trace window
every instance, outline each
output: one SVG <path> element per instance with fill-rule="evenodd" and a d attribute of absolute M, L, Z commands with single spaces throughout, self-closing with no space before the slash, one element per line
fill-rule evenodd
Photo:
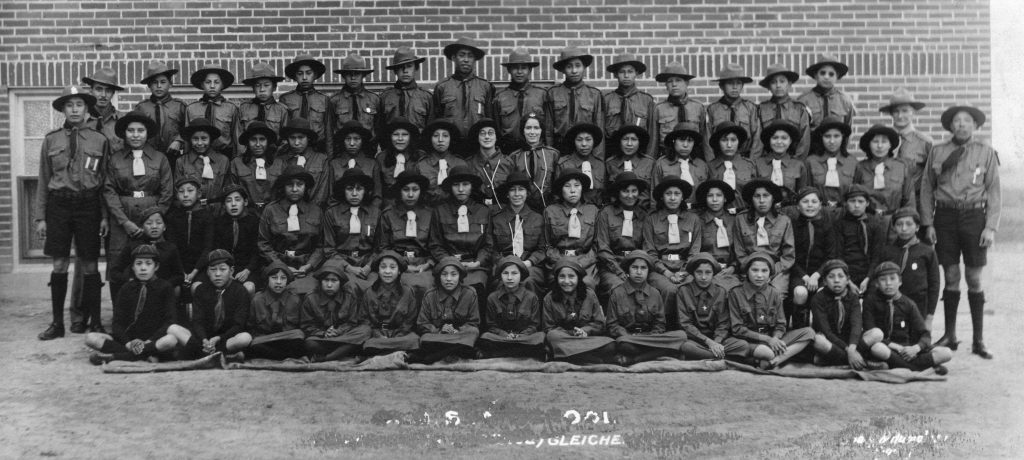
<path fill-rule="evenodd" d="M 52 109 L 51 103 L 60 93 L 59 89 L 20 89 L 10 91 L 11 113 L 10 123 L 11 143 L 11 169 L 12 197 L 14 220 L 12 240 L 15 246 L 13 250 L 15 265 L 44 257 L 42 251 L 44 243 L 35 237 L 32 212 L 35 201 L 35 195 L 39 165 L 39 152 L 45 135 L 62 124 L 64 120 L 62 115 Z"/>

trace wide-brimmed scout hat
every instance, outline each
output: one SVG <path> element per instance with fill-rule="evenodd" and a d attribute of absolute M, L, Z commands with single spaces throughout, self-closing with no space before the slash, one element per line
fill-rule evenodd
<path fill-rule="evenodd" d="M 726 205 L 734 201 L 736 197 L 736 192 L 729 184 L 721 180 L 713 179 L 708 179 L 697 186 L 694 196 L 694 206 L 698 208 L 707 208 L 707 196 L 712 188 L 717 188 L 723 192 Z"/>
<path fill-rule="evenodd" d="M 663 70 L 655 76 L 655 80 L 660 83 L 665 83 L 670 77 L 679 77 L 688 82 L 696 77 L 685 69 L 682 63 L 678 62 L 671 62 Z"/>
<path fill-rule="evenodd" d="M 335 198 L 339 201 L 345 201 L 344 195 L 347 185 L 356 184 L 362 185 L 367 194 L 362 201 L 366 202 L 366 199 L 372 191 L 374 186 L 374 179 L 359 167 L 347 169 L 334 183 L 334 192 Z"/>
<path fill-rule="evenodd" d="M 529 51 L 525 48 L 520 47 L 513 50 L 509 55 L 506 61 L 499 64 L 507 68 L 516 65 L 525 65 L 532 68 L 539 66 L 539 62 L 533 59 L 533 58 Z"/>
<path fill-rule="evenodd" d="M 298 54 L 285 68 L 284 74 L 288 77 L 295 81 L 295 75 L 300 67 L 304 65 L 309 66 L 314 71 L 315 75 L 314 80 L 322 77 L 326 71 L 326 67 L 323 62 L 319 61 L 310 54 Z"/>
<path fill-rule="evenodd" d="M 899 147 L 901 139 L 899 133 L 893 128 L 880 124 L 875 124 L 864 133 L 859 140 L 859 146 L 862 151 L 870 156 L 871 152 L 870 142 L 878 135 L 883 135 L 887 137 L 890 142 L 890 148 L 888 154 L 891 155 Z"/>
<path fill-rule="evenodd" d="M 508 201 L 508 192 L 511 188 L 511 187 L 516 185 L 524 187 L 529 191 L 533 183 L 532 180 L 525 172 L 516 170 L 509 174 L 505 182 L 500 185 L 496 188 L 495 193 L 499 201 L 503 203 Z"/>
<path fill-rule="evenodd" d="M 366 75 L 374 72 L 374 69 L 369 66 L 363 57 L 355 53 L 349 53 L 343 60 L 340 68 L 333 71 L 335 74 L 356 73 Z"/>
<path fill-rule="evenodd" d="M 429 179 L 421 174 L 410 169 L 406 169 L 396 177 L 394 182 L 389 191 L 389 195 L 393 197 L 398 197 L 401 192 L 401 189 L 407 184 L 412 183 L 416 183 L 420 186 L 421 192 L 421 198 L 426 195 L 424 193 L 429 187 Z"/>
<path fill-rule="evenodd" d="M 273 189 L 277 190 L 282 188 L 289 182 L 294 179 L 302 180 L 305 184 L 307 192 L 311 190 L 315 185 L 315 180 L 311 173 L 301 166 L 295 165 L 288 165 L 282 172 L 275 181 L 273 185 Z"/>
<path fill-rule="evenodd" d="M 558 191 L 555 195 L 561 195 L 561 190 L 565 183 L 570 180 L 573 179 L 579 180 L 582 186 L 582 191 L 585 192 L 589 191 L 591 184 L 590 178 L 579 169 L 569 168 L 562 171 L 560 175 L 552 182 L 552 191 Z"/>
<path fill-rule="evenodd" d="M 782 188 L 767 178 L 755 178 L 746 183 L 742 188 L 742 198 L 747 203 L 752 203 L 752 198 L 757 188 L 764 188 L 773 196 L 773 204 L 780 204 L 784 198 Z"/>
<path fill-rule="evenodd" d="M 117 73 L 111 68 L 104 67 L 96 70 L 91 76 L 82 78 L 81 82 L 86 85 L 91 87 L 94 84 L 102 84 L 110 87 L 115 90 L 122 91 L 126 89 L 117 83 Z"/>
<path fill-rule="evenodd" d="M 185 127 L 180 132 L 181 137 L 187 141 L 194 133 L 202 131 L 208 133 L 211 139 L 217 139 L 222 135 L 221 130 L 214 125 L 206 118 L 198 118 L 193 120 Z"/>
<path fill-rule="evenodd" d="M 129 124 L 133 122 L 142 123 L 147 131 L 147 137 L 151 138 L 157 135 L 158 127 L 155 121 L 143 112 L 139 111 L 133 111 L 119 118 L 115 124 L 115 133 L 120 139 L 126 139 L 125 132 Z"/>
<path fill-rule="evenodd" d="M 685 265 L 685 271 L 693 275 L 696 270 L 701 264 L 706 263 L 710 264 L 713 270 L 713 274 L 717 275 L 721 270 L 721 266 L 713 256 L 706 252 L 701 252 L 694 255 Z"/>
<path fill-rule="evenodd" d="M 553 63 L 551 67 L 560 72 L 564 72 L 564 68 L 570 59 L 580 59 L 584 67 L 589 67 L 593 62 L 593 56 L 589 54 L 581 48 L 573 46 L 568 46 L 570 47 L 563 48 L 560 52 L 558 60 Z"/>
<path fill-rule="evenodd" d="M 581 133 L 584 132 L 591 134 L 594 140 L 593 148 L 596 149 L 601 143 L 604 137 L 602 129 L 597 125 L 589 123 L 579 123 L 572 126 L 566 133 L 563 139 L 566 146 L 571 146 L 571 148 L 566 148 L 563 152 L 570 152 L 575 150 L 574 144 L 576 136 Z"/>
<path fill-rule="evenodd" d="M 639 144 L 637 152 L 638 155 L 645 151 L 650 141 L 650 134 L 644 127 L 635 125 L 625 125 L 614 133 L 610 141 L 612 146 L 619 148 L 623 136 L 630 133 L 635 134 L 638 138 Z"/>
<path fill-rule="evenodd" d="M 238 141 L 241 146 L 246 146 L 250 137 L 256 134 L 262 134 L 268 139 L 268 145 L 272 145 L 277 143 L 278 137 L 277 133 L 265 123 L 260 121 L 252 121 L 246 128 L 240 136 Z"/>
<path fill-rule="evenodd" d="M 779 119 L 775 119 L 762 129 L 760 137 L 763 145 L 768 146 L 773 135 L 780 130 L 784 131 L 790 136 L 791 142 L 791 147 L 796 145 L 799 143 L 801 136 L 800 128 L 793 122 L 781 118 Z"/>
<path fill-rule="evenodd" d="M 280 130 L 280 134 L 281 138 L 286 139 L 292 134 L 297 133 L 305 134 L 307 137 L 310 145 L 315 144 L 318 139 L 318 134 L 313 130 L 309 121 L 303 118 L 293 118 L 284 126 Z"/>
<path fill-rule="evenodd" d="M 944 111 L 940 118 L 942 127 L 948 131 L 952 131 L 951 124 L 954 117 L 958 112 L 965 111 L 969 113 L 975 121 L 978 128 L 982 127 L 987 119 L 985 115 L 979 108 L 966 104 L 953 106 Z"/>
<path fill-rule="evenodd" d="M 530 276 L 530 272 L 524 261 L 519 257 L 512 254 L 506 256 L 499 260 L 495 266 L 494 275 L 499 277 L 503 270 L 510 265 L 516 266 L 520 274 L 520 283 L 526 281 Z"/>
<path fill-rule="evenodd" d="M 487 53 L 480 47 L 483 45 L 476 40 L 469 37 L 459 37 L 456 42 L 449 44 L 444 47 L 443 54 L 447 59 L 452 60 L 459 49 L 466 49 L 472 52 L 476 60 L 482 59 Z"/>
<path fill-rule="evenodd" d="M 378 272 L 381 262 L 386 258 L 391 258 L 397 262 L 399 274 L 403 273 L 407 270 L 408 262 L 406 258 L 402 255 L 393 250 L 388 249 L 383 251 L 373 258 L 370 266 L 371 272 Z"/>
<path fill-rule="evenodd" d="M 673 149 L 675 140 L 683 137 L 688 136 L 694 139 L 695 146 L 700 145 L 703 137 L 697 124 L 692 122 L 686 121 L 677 124 L 674 129 L 667 134 L 664 143 L 667 149 Z"/>
<path fill-rule="evenodd" d="M 630 251 L 624 255 L 620 263 L 620 268 L 628 273 L 630 267 L 635 260 L 642 260 L 647 264 L 649 269 L 654 269 L 654 259 L 645 251 L 637 249 Z"/>
<path fill-rule="evenodd" d="M 628 65 L 633 66 L 637 74 L 642 74 L 646 72 L 647 66 L 642 62 L 632 53 L 625 53 L 617 55 L 613 60 L 612 63 L 607 66 L 606 69 L 609 73 L 616 73 L 621 66 Z"/>
<path fill-rule="evenodd" d="M 849 72 L 849 67 L 832 54 L 823 54 L 819 56 L 817 61 L 806 69 L 805 72 L 808 76 L 814 78 L 816 73 L 822 66 L 829 65 L 835 68 L 837 75 L 837 80 L 841 79 Z"/>
<path fill-rule="evenodd" d="M 388 70 L 393 70 L 411 63 L 414 64 L 419 64 L 425 61 L 425 58 L 421 58 L 415 55 L 411 48 L 407 46 L 402 46 L 397 48 L 393 56 L 389 65 L 384 67 Z"/>
<path fill-rule="evenodd" d="M 606 194 L 610 197 L 616 197 L 621 190 L 631 185 L 636 186 L 639 192 L 643 192 L 649 189 L 649 183 L 638 176 L 632 171 L 625 171 L 618 174 L 611 183 L 606 186 Z"/>
<path fill-rule="evenodd" d="M 741 65 L 734 63 L 728 63 L 718 72 L 718 78 L 712 80 L 719 83 L 732 80 L 738 80 L 745 84 L 753 82 L 753 79 L 749 76 Z"/>
<path fill-rule="evenodd" d="M 693 191 L 693 185 L 684 180 L 679 175 L 669 175 L 662 178 L 658 184 L 654 189 L 652 197 L 657 202 L 661 202 L 665 191 L 670 188 L 675 187 L 680 189 L 684 198 L 690 197 Z"/>
<path fill-rule="evenodd" d="M 768 89 L 773 78 L 777 75 L 784 75 L 790 83 L 794 83 L 799 80 L 799 74 L 796 72 L 788 69 L 780 64 L 773 64 L 767 68 L 765 77 L 757 83 L 762 87 Z"/>
<path fill-rule="evenodd" d="M 926 106 L 925 102 L 917 101 L 914 97 L 906 88 L 901 87 L 895 89 L 889 100 L 888 104 L 879 108 L 879 111 L 883 113 L 890 113 L 900 106 L 903 105 L 910 105 L 915 111 L 920 110 Z"/>
<path fill-rule="evenodd" d="M 760 260 L 767 263 L 769 270 L 769 276 L 773 276 L 775 273 L 775 259 L 773 255 L 769 253 L 761 251 L 758 251 L 751 254 L 744 259 L 742 266 L 742 272 L 747 273 L 753 263 Z"/>
<path fill-rule="evenodd" d="M 814 138 L 819 139 L 824 135 L 824 133 L 831 129 L 836 129 L 840 131 L 844 138 L 848 138 L 852 133 L 852 127 L 846 123 L 843 119 L 839 117 L 832 116 L 824 119 L 819 126 L 815 129 L 813 134 Z"/>
<path fill-rule="evenodd" d="M 730 133 L 736 133 L 740 145 L 744 144 L 749 138 L 749 134 L 746 129 L 730 121 L 723 121 L 716 126 L 709 140 L 709 143 L 712 149 L 716 152 L 720 152 L 720 147 L 719 145 L 721 138 Z"/>
<path fill-rule="evenodd" d="M 250 86 L 256 84 L 259 79 L 268 79 L 275 83 L 279 83 L 285 80 L 285 78 L 276 74 L 273 68 L 267 62 L 256 62 L 249 68 L 245 79 L 242 80 L 243 85 Z"/>
<path fill-rule="evenodd" d="M 470 182 L 474 191 L 481 189 L 483 182 L 482 178 L 476 174 L 474 172 L 469 166 L 463 165 L 459 165 L 451 169 L 447 178 L 442 182 L 441 186 L 442 190 L 451 190 L 452 184 L 459 182 Z"/>
<path fill-rule="evenodd" d="M 152 61 L 147 64 L 147 66 L 144 72 L 144 76 L 140 83 L 146 85 L 148 85 L 154 78 L 162 75 L 166 76 L 170 79 L 179 72 L 179 69 L 170 68 L 164 61 Z"/>
<path fill-rule="evenodd" d="M 222 90 L 226 89 L 234 83 L 236 77 L 230 71 L 215 64 L 207 63 L 202 65 L 199 69 L 192 73 L 190 77 L 190 82 L 193 87 L 202 90 L 203 88 L 203 82 L 208 74 L 215 73 L 219 76 L 222 82 Z"/>

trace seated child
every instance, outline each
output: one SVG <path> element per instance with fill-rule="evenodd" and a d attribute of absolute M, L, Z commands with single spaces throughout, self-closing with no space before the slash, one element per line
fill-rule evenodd
<path fill-rule="evenodd" d="M 233 279 L 234 258 L 227 250 L 217 249 L 209 253 L 206 274 L 208 281 L 197 287 L 193 292 L 194 300 L 192 331 L 195 339 L 201 342 L 201 353 L 195 353 L 200 350 L 192 349 L 193 354 L 211 355 L 215 353 L 234 354 L 248 347 L 253 337 L 243 329 L 247 323 L 252 298 L 242 284 Z M 199 343 L 194 343 L 189 345 L 195 347 Z M 236 358 L 245 358 L 242 354 Z"/>
<path fill-rule="evenodd" d="M 440 259 L 434 267 L 435 286 L 426 292 L 422 302 L 417 322 L 417 330 L 421 335 L 419 352 L 410 356 L 409 361 L 429 364 L 444 359 L 471 358 L 475 356 L 474 345 L 479 335 L 480 309 L 475 290 L 462 284 L 467 272 L 465 267 L 457 257 L 449 256 Z"/>
<path fill-rule="evenodd" d="M 862 352 L 868 352 L 861 341 L 862 331 L 862 313 L 859 295 L 849 285 L 849 268 L 845 262 L 833 258 L 824 263 L 819 272 L 823 288 L 811 297 L 809 305 L 813 317 L 815 334 L 813 346 L 817 358 L 816 363 L 823 365 L 847 365 L 856 370 L 864 369 L 866 365 Z"/>
<path fill-rule="evenodd" d="M 603 335 L 605 324 L 605 316 L 595 292 L 582 282 L 587 273 L 578 263 L 570 259 L 564 258 L 555 264 L 553 271 L 554 282 L 543 302 L 543 322 L 547 343 L 554 359 L 580 365 L 589 364 L 617 363 L 614 340 Z"/>
<path fill-rule="evenodd" d="M 228 185 L 223 188 L 218 200 L 223 206 L 212 219 L 212 241 L 210 249 L 226 249 L 234 256 L 233 278 L 244 286 L 251 296 L 258 287 L 262 287 L 264 280 L 257 280 L 262 260 L 257 246 L 258 236 L 259 217 L 255 211 L 249 207 L 248 192 L 240 185 Z M 200 260 L 198 266 L 205 269 L 206 261 Z"/>
<path fill-rule="evenodd" d="M 304 335 L 299 326 L 301 310 L 301 298 L 286 288 L 293 278 L 291 271 L 283 262 L 275 261 L 264 269 L 262 282 L 267 288 L 254 295 L 252 300 L 246 326 L 246 329 L 253 338 L 248 351 L 254 357 L 277 360 L 302 357 L 305 353 L 304 344 Z"/>
<path fill-rule="evenodd" d="M 524 282 L 531 272 L 520 257 L 510 255 L 501 259 L 497 264 L 496 271 L 502 285 L 488 296 L 486 308 L 488 331 L 481 335 L 478 342 L 480 353 L 479 357 L 532 357 L 543 360 L 545 354 L 544 333 L 540 332 L 541 304 L 536 294 L 525 288 Z"/>
<path fill-rule="evenodd" d="M 905 207 L 896 211 L 892 217 L 892 229 L 895 234 L 895 240 L 880 246 L 878 262 L 891 261 L 901 267 L 900 275 L 902 280 L 900 291 L 914 301 L 925 321 L 926 328 L 930 331 L 940 292 L 940 268 L 935 250 L 932 246 L 920 242 L 917 236 L 921 222 L 920 214 L 912 207 Z"/>
<path fill-rule="evenodd" d="M 411 351 L 419 349 L 419 335 L 414 332 L 419 308 L 419 297 L 413 288 L 401 282 L 401 276 L 408 269 L 406 258 L 391 250 L 385 250 L 374 259 L 370 265 L 371 271 L 377 274 L 377 278 L 361 296 L 371 328 L 371 336 L 363 345 L 365 353 L 369 355 L 387 354 L 396 351 Z"/>
<path fill-rule="evenodd" d="M 360 308 L 358 296 L 352 287 L 346 284 L 348 280 L 340 264 L 329 262 L 323 265 L 315 276 L 319 282 L 316 290 L 306 295 L 302 305 L 301 327 L 306 336 L 305 343 L 307 354 L 312 362 L 319 362 L 354 358 L 364 343 L 372 334 L 364 311 Z"/>
<path fill-rule="evenodd" d="M 163 217 L 164 212 L 160 206 L 152 206 L 144 210 L 138 216 L 138 225 L 142 230 L 142 236 L 138 239 L 131 239 L 112 263 L 113 267 L 109 271 L 110 275 L 109 280 L 113 288 L 119 291 L 120 287 L 130 279 L 134 265 L 132 251 L 140 245 L 153 245 L 159 253 L 158 268 L 156 273 L 157 277 L 166 281 L 174 288 L 177 297 L 179 287 L 183 282 L 183 269 L 177 246 L 164 238 L 166 228 Z"/>
<path fill-rule="evenodd" d="M 743 359 L 749 354 L 749 345 L 744 341 L 730 336 L 729 312 L 726 303 L 727 290 L 714 281 L 722 267 L 710 253 L 698 253 L 686 264 L 686 271 L 691 274 L 693 281 L 678 288 L 676 304 L 680 327 L 687 335 L 687 341 L 682 346 L 681 350 L 686 359 L 696 360 L 705 359 Z"/>
<path fill-rule="evenodd" d="M 655 262 L 644 250 L 634 250 L 623 256 L 622 269 L 628 274 L 627 281 L 612 290 L 607 307 L 607 325 L 610 336 L 616 339 L 618 357 L 620 365 L 627 366 L 637 362 L 653 360 L 663 356 L 678 357 L 680 349 L 687 339 L 684 331 L 666 331 L 666 324 L 663 299 L 660 292 L 648 284 L 648 275 Z"/>

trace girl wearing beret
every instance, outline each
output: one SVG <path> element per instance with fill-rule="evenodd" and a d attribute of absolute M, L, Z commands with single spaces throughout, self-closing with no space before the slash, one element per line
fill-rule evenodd
<path fill-rule="evenodd" d="M 420 350 L 409 357 L 409 362 L 433 363 L 443 359 L 471 358 L 475 356 L 474 345 L 479 335 L 480 311 L 476 291 L 462 284 L 467 272 L 462 262 L 456 257 L 443 257 L 434 267 L 435 286 L 427 291 L 422 301 L 416 328 L 421 335 Z"/>
<path fill-rule="evenodd" d="M 245 329 L 253 338 L 246 353 L 252 357 L 279 360 L 291 358 L 300 358 L 305 355 L 304 339 L 305 335 L 300 328 L 301 307 L 302 299 L 286 287 L 294 279 L 291 270 L 282 262 L 278 261 L 271 264 L 264 269 L 261 283 L 267 287 L 253 296 Z"/>
<path fill-rule="evenodd" d="M 567 259 L 562 259 L 555 264 L 553 272 L 555 278 L 550 291 L 545 297 L 543 303 L 543 323 L 548 345 L 554 359 L 582 365 L 587 364 L 617 363 L 614 340 L 604 335 L 605 327 L 605 315 L 596 295 L 592 289 L 586 287 L 583 281 L 586 272 L 577 262 Z"/>
<path fill-rule="evenodd" d="M 479 337 L 478 346 L 483 357 L 531 357 L 543 360 L 545 353 L 544 334 L 541 330 L 541 300 L 531 291 L 525 288 L 523 278 L 529 276 L 529 270 L 523 261 L 518 257 L 511 255 L 501 259 L 496 266 L 496 273 L 500 280 L 500 287 L 492 292 L 488 297 L 486 310 L 488 330 Z"/>
<path fill-rule="evenodd" d="M 406 258 L 390 249 L 380 253 L 369 266 L 378 277 L 367 289 L 361 292 L 365 313 L 371 329 L 371 336 L 363 345 L 366 354 L 371 355 L 385 354 L 397 351 L 413 351 L 419 348 L 419 336 L 414 330 L 417 320 L 420 298 L 412 288 L 402 282 L 402 275 L 407 269 Z"/>
<path fill-rule="evenodd" d="M 666 331 L 665 303 L 662 299 L 662 294 L 648 284 L 648 274 L 654 266 L 654 260 L 644 251 L 636 250 L 626 254 L 622 262 L 622 269 L 628 273 L 626 282 L 612 290 L 606 310 L 609 336 L 616 339 L 617 350 L 620 365 L 627 366 L 637 362 L 648 361 L 664 356 L 679 357 L 679 350 L 686 340 L 686 333 L 682 331 Z"/>
<path fill-rule="evenodd" d="M 314 277 L 318 280 L 317 289 L 306 296 L 302 305 L 301 328 L 305 334 L 305 345 L 307 354 L 312 362 L 330 361 L 356 357 L 365 341 L 371 337 L 371 328 L 365 312 L 361 305 L 359 294 L 347 282 L 347 278 L 342 267 L 335 263 L 325 263 Z"/>

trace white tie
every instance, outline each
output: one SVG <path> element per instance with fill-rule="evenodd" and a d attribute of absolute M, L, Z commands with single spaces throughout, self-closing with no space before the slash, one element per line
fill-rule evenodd
<path fill-rule="evenodd" d="M 729 247 L 729 240 L 728 233 L 724 224 L 723 219 L 715 217 L 714 221 L 717 227 L 716 238 L 716 248 L 725 248 Z"/>
<path fill-rule="evenodd" d="M 515 217 L 515 223 L 512 238 L 512 251 L 515 256 L 521 258 L 524 252 L 524 245 L 523 222 L 522 218 L 517 214 Z"/>
<path fill-rule="evenodd" d="M 592 171 L 592 166 L 590 161 L 583 161 L 581 165 L 581 169 L 583 173 L 589 178 L 591 183 L 591 187 L 593 187 L 594 183 Z"/>
<path fill-rule="evenodd" d="M 690 172 L 689 168 L 689 164 L 687 161 L 683 161 L 680 167 L 680 178 L 690 184 L 691 186 L 694 185 L 694 180 Z"/>
<path fill-rule="evenodd" d="M 358 216 L 359 207 L 354 207 L 350 209 L 349 234 L 359 234 L 361 231 L 361 222 Z"/>
<path fill-rule="evenodd" d="M 625 160 L 624 163 L 623 168 L 625 172 L 631 172 L 635 169 L 633 169 L 633 165 L 631 160 Z"/>
<path fill-rule="evenodd" d="M 347 165 L 347 169 L 354 169 L 356 166 L 356 162 L 354 158 L 353 159 L 349 159 Z"/>
<path fill-rule="evenodd" d="M 736 186 L 736 174 L 733 166 L 733 162 L 728 160 L 724 161 L 725 170 L 723 176 L 723 181 L 727 183 L 729 186 L 735 190 Z"/>
<path fill-rule="evenodd" d="M 437 182 L 439 184 L 443 183 L 448 177 L 448 162 L 444 159 L 440 159 L 438 163 L 438 167 Z"/>
<path fill-rule="evenodd" d="M 255 177 L 258 180 L 267 180 L 267 173 L 265 165 L 266 165 L 266 160 L 262 158 L 256 158 L 255 160 L 256 164 Z"/>
<path fill-rule="evenodd" d="M 296 204 L 292 204 L 289 209 L 289 216 L 287 219 L 287 231 L 292 232 L 296 232 L 300 230 L 299 220 L 298 216 L 299 212 L 298 206 Z"/>
<path fill-rule="evenodd" d="M 827 164 L 827 169 L 825 179 L 825 186 L 827 187 L 840 188 L 840 183 L 839 176 L 837 168 L 837 159 L 833 157 L 826 160 Z"/>
<path fill-rule="evenodd" d="M 634 211 L 628 210 L 623 210 L 623 221 L 621 233 L 621 237 L 633 237 L 633 223 Z"/>
<path fill-rule="evenodd" d="M 884 178 L 885 165 L 884 163 L 880 163 L 874 167 L 874 175 L 873 188 L 877 190 L 885 188 L 885 176 Z"/>
<path fill-rule="evenodd" d="M 667 216 L 668 222 L 668 244 L 677 244 L 681 242 L 679 226 L 678 225 L 678 214 L 670 214 Z"/>
<path fill-rule="evenodd" d="M 761 217 L 756 220 L 757 225 L 756 238 L 756 246 L 766 246 L 766 247 L 770 245 L 767 231 L 765 227 L 765 217 Z"/>
<path fill-rule="evenodd" d="M 306 158 L 305 156 L 300 154 L 301 155 L 297 155 L 296 160 L 296 164 L 299 166 L 304 168 L 306 164 Z"/>
<path fill-rule="evenodd" d="M 133 165 L 132 163 L 133 171 L 133 176 L 137 177 L 146 175 L 145 164 L 142 158 L 144 152 L 140 150 L 133 150 Z"/>
<path fill-rule="evenodd" d="M 406 212 L 406 218 L 407 220 L 405 230 L 405 236 L 408 237 L 413 238 L 417 237 L 417 228 L 416 213 L 411 210 Z"/>
<path fill-rule="evenodd" d="M 200 155 L 200 157 L 203 161 L 203 165 L 202 178 L 205 179 L 214 179 L 214 173 L 211 164 L 210 158 L 205 155 Z"/>
<path fill-rule="evenodd" d="M 582 237 L 582 228 L 580 220 L 578 216 L 578 209 L 574 207 L 571 211 L 569 220 L 568 225 L 568 237 L 571 238 L 577 238 L 577 239 Z"/>
<path fill-rule="evenodd" d="M 393 176 L 396 177 L 405 170 L 406 158 L 404 154 L 400 153 L 396 155 L 396 164 L 395 164 Z"/>
<path fill-rule="evenodd" d="M 457 227 L 457 233 L 469 233 L 468 207 L 466 205 L 462 205 L 458 208 Z"/>
<path fill-rule="evenodd" d="M 774 183 L 779 186 L 784 186 L 784 178 L 782 170 L 782 161 L 779 159 L 772 159 L 772 170 L 770 180 Z"/>

